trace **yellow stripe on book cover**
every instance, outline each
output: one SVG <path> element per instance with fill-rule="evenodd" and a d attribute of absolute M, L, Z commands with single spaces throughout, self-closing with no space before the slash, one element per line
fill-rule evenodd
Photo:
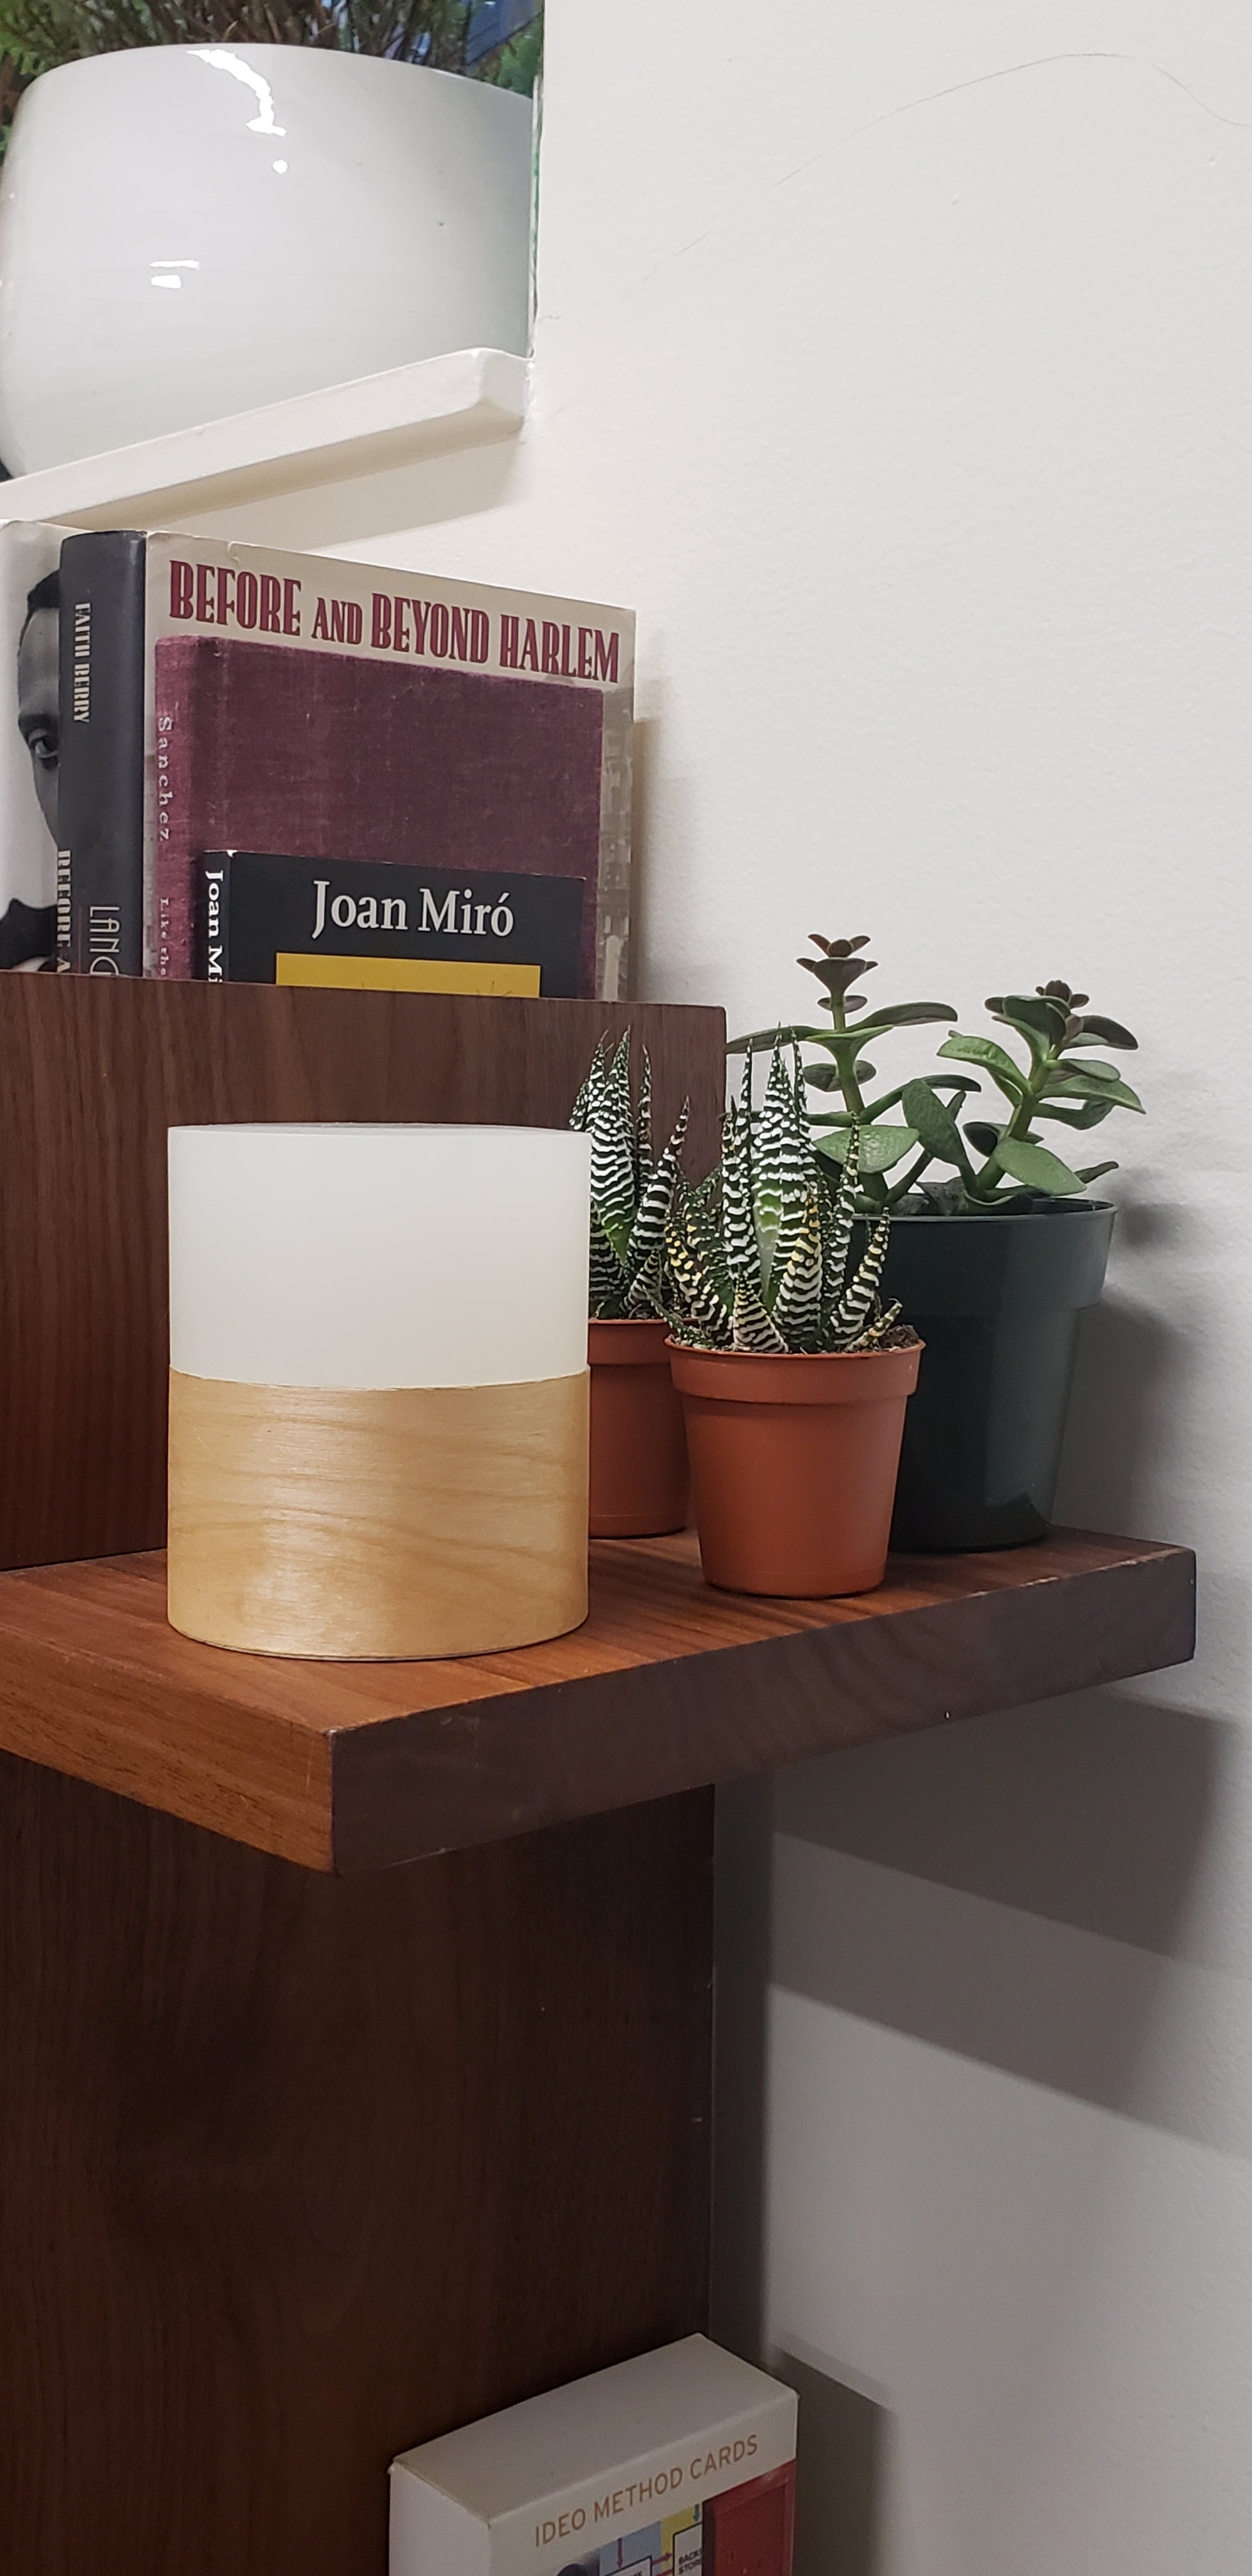
<path fill-rule="evenodd" d="M 346 989 L 376 989 L 493 997 L 504 996 L 540 997 L 542 973 L 538 964 L 497 962 L 493 964 L 405 958 L 278 952 L 275 961 L 275 980 L 278 985 Z"/>

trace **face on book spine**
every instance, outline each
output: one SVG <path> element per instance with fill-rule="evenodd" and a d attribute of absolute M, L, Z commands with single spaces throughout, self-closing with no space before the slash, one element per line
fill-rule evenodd
<path fill-rule="evenodd" d="M 169 1620 L 183 1634 L 244 1651 L 340 1659 L 442 1657 L 502 1650 L 566 1632 L 587 1615 L 586 1275 L 589 1191 L 589 1140 L 560 1131 L 474 1127 L 310 1125 L 180 1128 L 170 1132 L 170 1283 Z"/>

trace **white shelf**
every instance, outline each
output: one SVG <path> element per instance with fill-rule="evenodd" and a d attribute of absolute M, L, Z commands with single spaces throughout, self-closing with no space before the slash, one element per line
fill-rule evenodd
<path fill-rule="evenodd" d="M 475 349 L 448 353 L 0 484 L 0 519 L 47 520 L 85 527 L 130 524 L 159 527 L 163 521 L 384 470 L 428 455 L 516 436 L 525 418 L 527 361 L 500 350 Z"/>

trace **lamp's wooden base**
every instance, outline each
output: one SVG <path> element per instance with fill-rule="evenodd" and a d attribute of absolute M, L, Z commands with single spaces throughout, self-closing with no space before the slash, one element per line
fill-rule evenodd
<path fill-rule="evenodd" d="M 705 1792 L 350 1881 L 304 1871 L 44 1769 L 0 1757 L 0 2565 L 11 2576 L 386 2576 L 387 2462 L 401 2447 L 703 2325 L 706 2321 L 712 1796 Z"/>
<path fill-rule="evenodd" d="M 337 1660 L 448 1657 L 503 1651 L 565 1634 L 588 1615 L 588 1372 L 524 1384 L 429 1389 L 327 1390 L 246 1385 L 170 1372 L 168 1603 L 171 1625 L 202 1642 L 246 1651 Z"/>

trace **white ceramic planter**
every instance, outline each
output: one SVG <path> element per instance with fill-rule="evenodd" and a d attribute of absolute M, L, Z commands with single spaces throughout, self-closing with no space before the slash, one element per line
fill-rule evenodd
<path fill-rule="evenodd" d="M 142 48 L 78 61 L 40 77 L 21 100 L 0 182 L 0 454 L 13 474 L 39 469 L 463 346 L 526 350 L 531 117 L 528 100 L 467 79 L 346 53 L 277 45 Z"/>

